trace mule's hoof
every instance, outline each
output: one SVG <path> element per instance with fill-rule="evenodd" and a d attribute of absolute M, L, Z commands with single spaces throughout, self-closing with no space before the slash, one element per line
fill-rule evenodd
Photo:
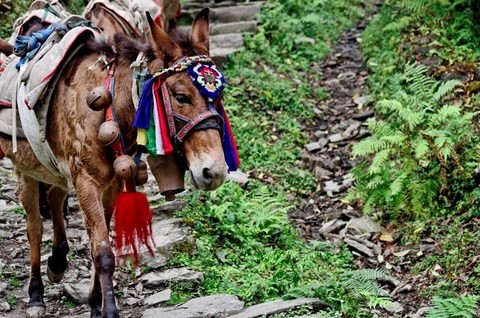
<path fill-rule="evenodd" d="M 46 308 L 42 306 L 38 306 L 34 307 L 31 307 L 27 308 L 26 314 L 26 318 L 41 318 L 45 317 L 46 312 Z"/>
<path fill-rule="evenodd" d="M 51 267 L 47 265 L 47 276 L 51 282 L 56 283 L 60 282 L 63 278 L 65 273 L 65 271 L 61 273 L 55 273 L 49 268 Z"/>

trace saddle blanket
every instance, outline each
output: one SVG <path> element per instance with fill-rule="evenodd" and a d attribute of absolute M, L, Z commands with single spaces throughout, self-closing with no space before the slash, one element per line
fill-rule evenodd
<path fill-rule="evenodd" d="M 0 132 L 13 136 L 13 123 L 12 118 L 13 114 L 12 105 L 15 98 L 17 103 L 17 107 L 21 107 L 25 106 L 29 109 L 34 110 L 41 124 L 40 133 L 43 141 L 45 137 L 45 122 L 49 104 L 56 83 L 62 71 L 72 57 L 84 44 L 87 38 L 95 37 L 96 33 L 93 29 L 86 27 L 75 27 L 66 33 L 63 37 L 57 32 L 53 32 L 48 38 L 34 57 L 22 66 L 22 73 L 16 67 L 21 57 L 14 56 L 10 56 L 4 65 L 4 70 L 0 77 Z M 17 137 L 25 136 L 21 130 L 21 125 L 17 125 Z M 21 86 L 23 93 L 22 99 L 18 98 L 18 91 Z"/>

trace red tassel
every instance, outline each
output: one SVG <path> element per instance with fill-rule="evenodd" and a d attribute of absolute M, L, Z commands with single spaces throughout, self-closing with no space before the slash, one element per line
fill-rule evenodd
<path fill-rule="evenodd" d="M 2 159 L 5 155 L 1 147 L 0 148 L 0 159 Z"/>
<path fill-rule="evenodd" d="M 145 245 L 152 256 L 154 243 L 152 235 L 152 214 L 147 197 L 143 193 L 137 192 L 120 192 L 116 200 L 115 213 L 116 250 L 118 255 L 129 255 L 133 254 L 135 265 L 137 265 L 139 257 L 138 253 L 141 245 Z"/>

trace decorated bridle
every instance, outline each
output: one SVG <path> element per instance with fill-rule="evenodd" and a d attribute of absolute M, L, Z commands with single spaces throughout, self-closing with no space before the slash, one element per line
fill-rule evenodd
<path fill-rule="evenodd" d="M 151 121 L 151 114 L 157 112 L 160 129 L 160 137 L 163 151 L 156 149 L 158 154 L 168 155 L 174 152 L 182 164 L 186 164 L 183 144 L 186 137 L 192 132 L 201 130 L 214 129 L 219 131 L 224 149 L 226 161 L 231 171 L 236 170 L 239 164 L 238 155 L 228 119 L 221 103 L 218 112 L 214 105 L 225 87 L 225 79 L 222 73 L 217 70 L 215 65 L 209 57 L 202 55 L 184 57 L 177 61 L 170 67 L 154 74 L 152 78 L 146 81 L 143 88 L 134 124 L 139 130 L 141 136 L 143 130 L 149 130 Z M 173 111 L 165 80 L 173 74 L 186 71 L 201 94 L 205 99 L 208 106 L 207 110 L 191 119 Z M 153 150 L 147 146 L 149 153 Z"/>

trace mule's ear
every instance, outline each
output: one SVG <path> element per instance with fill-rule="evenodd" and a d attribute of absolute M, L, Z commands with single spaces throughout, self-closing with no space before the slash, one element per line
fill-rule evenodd
<path fill-rule="evenodd" d="M 1 39 L 0 40 L 0 53 L 2 53 L 6 55 L 7 56 L 11 56 L 9 55 L 13 54 L 14 48 L 12 45 L 5 41 Z"/>
<path fill-rule="evenodd" d="M 149 13 L 150 12 L 146 12 L 147 19 L 150 29 L 153 41 L 154 50 L 157 56 L 161 58 L 166 59 L 176 60 L 182 57 L 182 49 L 174 42 L 172 40 L 164 30 L 154 22 Z"/>
<path fill-rule="evenodd" d="M 209 9 L 205 8 L 197 15 L 193 23 L 190 35 L 193 47 L 198 53 L 202 54 L 209 55 Z"/>

